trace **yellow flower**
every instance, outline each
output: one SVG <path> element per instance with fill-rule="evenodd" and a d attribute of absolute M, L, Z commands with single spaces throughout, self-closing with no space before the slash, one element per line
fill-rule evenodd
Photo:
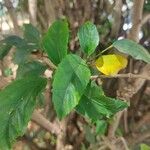
<path fill-rule="evenodd" d="M 96 66 L 99 71 L 106 75 L 116 75 L 119 71 L 127 66 L 127 61 L 126 57 L 116 54 L 111 54 L 109 55 L 103 55 L 98 58 L 95 63 Z"/>

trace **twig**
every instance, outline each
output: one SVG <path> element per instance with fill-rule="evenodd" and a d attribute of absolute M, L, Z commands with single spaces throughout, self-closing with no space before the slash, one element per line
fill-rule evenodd
<path fill-rule="evenodd" d="M 134 125 L 133 130 L 135 132 L 139 131 L 141 127 L 144 127 L 142 126 L 150 124 L 150 112 L 149 112 L 143 116 L 143 118 Z"/>
<path fill-rule="evenodd" d="M 47 86 L 48 86 L 45 92 L 45 103 L 44 116 L 46 117 L 48 115 L 51 103 L 51 82 L 49 79 L 48 82 Z"/>
<path fill-rule="evenodd" d="M 126 108 L 124 111 L 123 117 L 124 119 L 124 127 L 125 133 L 128 133 L 129 132 L 128 123 L 128 112 Z"/>
<path fill-rule="evenodd" d="M 52 70 L 55 69 L 57 69 L 57 66 L 56 66 L 50 61 L 51 60 L 45 57 L 42 57 L 42 61 L 46 63 Z"/>
<path fill-rule="evenodd" d="M 96 57 L 100 56 L 105 52 L 113 48 L 113 45 L 110 45 L 110 46 L 103 50 L 98 54 L 94 57 L 95 58 L 87 61 L 90 62 L 94 60 L 95 60 Z"/>
<path fill-rule="evenodd" d="M 119 111 L 121 112 L 118 112 L 114 119 L 113 123 L 109 126 L 108 133 L 108 137 L 111 138 L 115 137 L 115 133 L 118 127 L 120 120 L 121 117 L 123 113 L 123 111 Z"/>
<path fill-rule="evenodd" d="M 50 132 L 57 135 L 58 136 L 61 132 L 61 128 L 55 123 L 48 122 L 50 121 L 48 120 L 36 110 L 35 110 L 32 115 L 32 121 L 36 122 L 37 124 L 45 129 Z"/>
<path fill-rule="evenodd" d="M 148 76 L 146 76 L 138 74 L 126 73 L 128 74 L 118 74 L 113 76 L 103 75 L 99 75 L 91 76 L 91 80 L 93 80 L 99 78 L 141 78 L 146 80 L 150 80 L 150 77 Z"/>
<path fill-rule="evenodd" d="M 65 148 L 65 142 L 66 132 L 67 126 L 68 118 L 64 118 L 66 119 L 63 119 L 60 123 L 62 131 L 57 137 L 57 139 L 56 150 L 64 150 Z"/>
<path fill-rule="evenodd" d="M 145 131 L 142 133 L 134 133 L 132 136 L 126 137 L 126 139 L 128 142 L 129 146 L 134 146 L 136 144 L 141 142 L 150 137 L 150 131 L 148 130 L 146 131 Z"/>

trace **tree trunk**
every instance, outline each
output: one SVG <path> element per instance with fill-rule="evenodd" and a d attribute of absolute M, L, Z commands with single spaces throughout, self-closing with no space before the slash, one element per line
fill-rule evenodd
<path fill-rule="evenodd" d="M 37 24 L 37 0 L 28 0 L 28 4 L 29 14 L 29 18 L 32 25 L 36 26 Z"/>
<path fill-rule="evenodd" d="M 15 11 L 11 1 L 9 0 L 4 0 L 4 4 L 7 9 L 9 15 L 12 21 L 14 28 L 15 33 L 18 35 L 21 33 L 20 30 L 19 25 L 17 19 L 17 14 L 16 16 Z"/>

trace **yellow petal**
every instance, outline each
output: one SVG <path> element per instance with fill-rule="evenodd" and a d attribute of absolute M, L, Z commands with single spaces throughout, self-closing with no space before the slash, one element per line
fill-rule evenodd
<path fill-rule="evenodd" d="M 99 71 L 106 75 L 116 75 L 119 71 L 127 66 L 127 61 L 126 57 L 116 54 L 111 54 L 109 55 L 103 55 L 98 58 L 95 63 L 96 66 Z"/>

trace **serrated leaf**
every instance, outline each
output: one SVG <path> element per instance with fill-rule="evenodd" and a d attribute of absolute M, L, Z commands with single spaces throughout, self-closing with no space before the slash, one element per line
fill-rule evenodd
<path fill-rule="evenodd" d="M 63 20 L 57 20 L 59 21 L 55 21 L 50 27 L 48 31 L 44 37 L 42 41 L 42 46 L 48 55 L 51 61 L 56 65 L 58 65 L 61 61 L 67 54 L 69 34 L 68 24 L 67 21 Z"/>
<path fill-rule="evenodd" d="M 78 104 L 81 97 L 84 91 L 85 90 L 90 78 L 90 71 L 86 64 L 84 60 L 77 56 L 72 54 L 68 55 L 67 55 L 58 66 L 58 68 L 54 76 L 53 87 L 53 91 L 52 89 L 53 95 L 52 100 L 54 104 L 54 106 L 58 116 L 60 119 L 64 117 Z"/>
<path fill-rule="evenodd" d="M 78 36 L 81 48 L 83 51 L 84 52 L 88 55 L 91 55 L 95 50 L 99 43 L 99 35 L 96 27 L 93 23 L 89 22 L 86 22 L 85 24 L 80 27 L 78 34 Z"/>
<path fill-rule="evenodd" d="M 19 65 L 17 72 L 17 78 L 20 78 L 30 76 L 30 75 L 35 76 L 42 75 L 46 69 L 47 67 L 41 63 L 37 61 L 33 61 L 31 62 L 27 62 L 23 64 Z"/>
<path fill-rule="evenodd" d="M 22 136 L 24 133 L 27 125 L 30 119 L 36 103 L 36 97 L 41 90 L 46 86 L 46 79 L 38 77 L 29 77 L 18 80 L 17 80 L 13 82 L 8 86 L 0 92 L 0 150 L 9 150 L 17 137 Z"/>
<path fill-rule="evenodd" d="M 123 53 L 125 53 L 132 56 L 132 57 L 136 59 L 146 61 L 144 62 L 150 63 L 150 55 L 146 49 L 142 46 L 132 41 L 127 39 L 122 39 L 124 40 L 119 40 L 113 43 L 112 45 L 118 50 Z"/>
<path fill-rule="evenodd" d="M 103 94 L 99 88 L 96 84 L 89 84 L 81 99 L 79 104 L 78 104 L 76 108 L 77 112 L 81 113 L 82 115 L 87 116 L 93 120 L 95 120 L 99 119 L 101 115 L 108 116 L 114 115 L 117 112 L 122 110 L 128 106 L 124 101 L 123 103 L 123 101 L 108 97 Z M 98 88 L 99 89 L 99 93 L 98 90 Z M 96 91 L 98 92 L 95 92 Z"/>

